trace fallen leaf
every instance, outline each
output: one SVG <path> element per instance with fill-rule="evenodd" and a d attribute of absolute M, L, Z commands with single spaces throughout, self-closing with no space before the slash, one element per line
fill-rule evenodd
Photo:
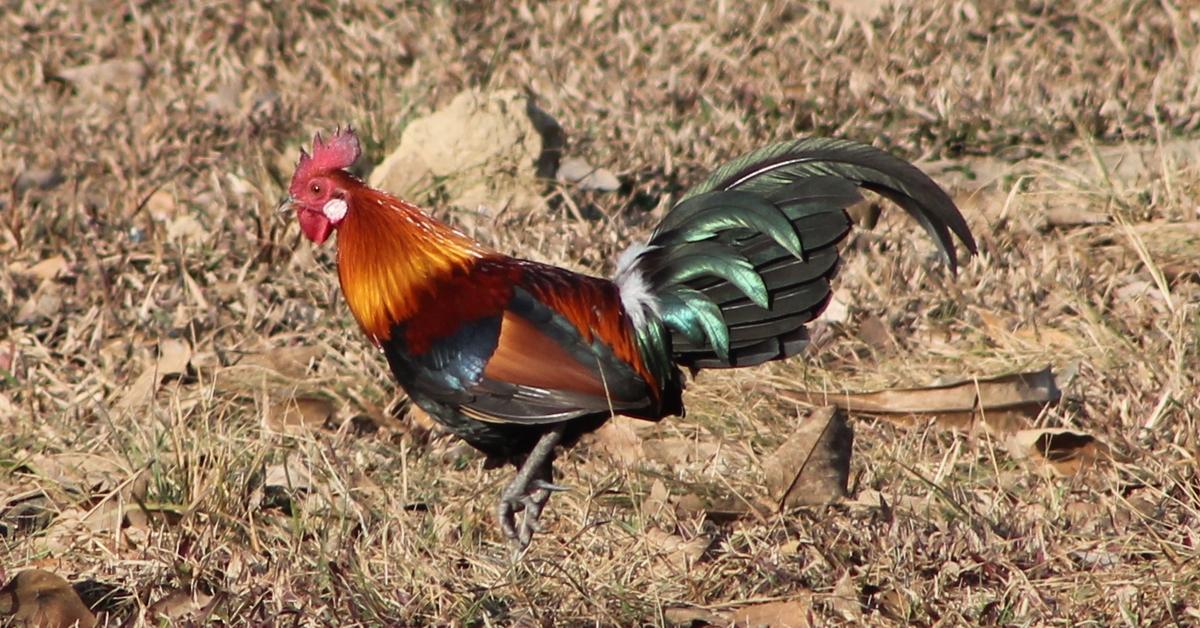
<path fill-rule="evenodd" d="M 123 615 L 133 611 L 138 604 L 137 596 L 130 591 L 117 585 L 92 579 L 87 579 L 72 583 L 72 587 L 81 599 L 86 607 L 96 614 L 101 625 L 109 625 L 110 621 L 104 615 L 118 613 Z"/>
<path fill-rule="evenodd" d="M 273 404 L 268 410 L 265 416 L 265 427 L 270 431 L 282 433 L 296 433 L 314 429 L 320 429 L 330 424 L 336 409 L 334 403 L 325 397 L 315 396 L 298 396 Z"/>
<path fill-rule="evenodd" d="M 110 458 L 88 453 L 59 453 L 55 454 L 37 454 L 22 463 L 18 468 L 30 474 L 49 480 L 67 492 L 84 499 L 99 495 L 104 496 L 116 492 L 126 500 L 143 500 L 148 490 L 149 476 L 145 468 L 135 471 Z"/>
<path fill-rule="evenodd" d="M 1047 209 L 1040 215 L 1042 222 L 1038 227 L 1042 230 L 1048 230 L 1056 228 L 1069 228 L 1107 224 L 1111 221 L 1111 216 L 1106 213 L 1087 210 L 1079 207 L 1071 206 L 1067 207 L 1055 207 Z"/>
<path fill-rule="evenodd" d="M 969 430 L 979 425 L 995 432 L 1008 433 L 1023 428 L 1028 418 L 1037 415 L 1046 406 L 1061 399 L 1061 391 L 1057 388 L 1053 372 L 1047 368 L 1040 371 L 1012 374 L 977 380 L 966 380 L 920 388 L 895 389 L 863 393 L 830 393 L 800 390 L 782 390 L 779 395 L 797 402 L 812 405 L 832 405 L 856 413 L 874 416 L 906 424 L 934 415 L 942 427 Z"/>
<path fill-rule="evenodd" d="M 45 191 L 55 188 L 66 180 L 60 168 L 31 168 L 21 172 L 16 179 L 13 186 L 15 192 L 19 195 L 29 190 L 34 189 Z"/>
<path fill-rule="evenodd" d="M 621 416 L 617 416 L 607 422 L 589 436 L 589 440 L 598 449 L 606 454 L 622 468 L 632 468 L 637 466 L 643 458 L 642 440 L 630 424 L 634 419 Z"/>
<path fill-rule="evenodd" d="M 14 538 L 19 534 L 26 534 L 44 529 L 54 520 L 55 512 L 49 499 L 41 489 L 37 489 L 9 497 L 0 508 L 0 537 L 10 539 Z"/>
<path fill-rule="evenodd" d="M 646 498 L 643 500 L 641 508 L 643 513 L 648 516 L 656 516 L 668 506 L 669 492 L 664 482 L 660 479 L 655 479 Z"/>
<path fill-rule="evenodd" d="M 10 615 L 13 620 L 23 622 L 27 626 L 39 628 L 54 628 L 75 626 L 89 628 L 96 625 L 96 617 L 84 604 L 72 586 L 63 578 L 53 573 L 38 569 L 21 571 L 0 590 L 0 613 Z"/>
<path fill-rule="evenodd" d="M 1065 476 L 1074 475 L 1099 460 L 1110 457 L 1110 451 L 1108 447 L 1089 434 L 1060 429 L 1035 429 L 1018 431 L 1008 439 L 1008 449 L 1010 454 L 1019 459 L 1031 459 L 1045 464 L 1058 473 Z"/>
<path fill-rule="evenodd" d="M 883 615 L 888 618 L 898 622 L 906 622 L 912 614 L 912 606 L 908 597 L 895 589 L 888 589 L 876 594 L 873 598 L 874 602 L 878 607 Z"/>
<path fill-rule="evenodd" d="M 293 463 L 290 458 L 281 463 L 269 466 L 264 471 L 262 490 L 258 500 L 261 508 L 277 508 L 290 515 L 295 510 L 295 505 L 311 492 L 313 488 L 312 476 L 305 466 Z"/>
<path fill-rule="evenodd" d="M 288 378 L 301 378 L 307 375 L 313 361 L 318 359 L 324 352 L 319 346 L 292 346 L 275 347 L 245 356 L 236 366 L 255 366 L 272 370 Z"/>
<path fill-rule="evenodd" d="M 740 608 L 733 613 L 734 626 L 741 628 L 807 628 L 814 625 L 814 617 L 810 598 L 800 598 L 792 600 L 757 604 Z"/>
<path fill-rule="evenodd" d="M 1102 570 L 1115 568 L 1123 562 L 1123 558 L 1120 553 L 1102 549 L 1097 550 L 1079 550 L 1069 552 L 1069 554 L 1076 562 L 1089 569 L 1098 569 Z"/>
<path fill-rule="evenodd" d="M 826 504 L 837 501 L 846 496 L 853 439 L 853 431 L 848 422 L 844 411 L 835 407 L 813 409 L 800 419 L 791 436 L 762 464 L 769 494 L 777 503 L 780 509 L 808 505 Z"/>
<path fill-rule="evenodd" d="M 646 459 L 659 462 L 671 466 L 683 465 L 689 462 L 705 462 L 713 460 L 718 454 L 719 448 L 717 443 L 684 438 L 664 438 L 646 440 L 641 444 Z"/>
<path fill-rule="evenodd" d="M 158 346 L 158 356 L 154 364 L 143 372 L 125 391 L 117 405 L 118 409 L 128 410 L 137 404 L 142 403 L 151 397 L 158 384 L 165 378 L 186 373 L 193 351 L 187 342 L 177 339 L 163 339 Z"/>
<path fill-rule="evenodd" d="M 885 494 L 873 489 L 863 489 L 856 495 L 854 500 L 848 502 L 848 505 L 888 511 L 923 512 L 929 509 L 929 500 L 928 496 Z"/>
<path fill-rule="evenodd" d="M 870 315 L 865 317 L 860 321 L 857 333 L 858 337 L 863 340 L 866 344 L 876 350 L 881 350 L 898 344 L 891 332 L 881 319 L 878 316 Z"/>
<path fill-rule="evenodd" d="M 302 465 L 292 464 L 288 458 L 284 463 L 268 466 L 265 471 L 264 486 L 270 488 L 291 491 L 307 491 L 311 489 L 312 481 L 310 473 Z"/>
<path fill-rule="evenodd" d="M 132 91 L 139 87 L 146 73 L 146 67 L 141 62 L 134 60 L 111 60 L 60 70 L 56 76 L 85 90 L 96 90 L 108 87 L 123 91 Z"/>
<path fill-rule="evenodd" d="M 65 258 L 61 255 L 57 255 L 44 259 L 27 268 L 13 268 L 13 271 L 18 274 L 28 275 L 36 278 L 41 281 L 52 280 L 68 272 L 69 265 Z"/>
<path fill-rule="evenodd" d="M 763 515 L 770 511 L 770 507 L 755 503 L 747 503 L 747 501 L 734 496 L 702 496 L 696 493 L 689 493 L 680 497 L 675 506 L 676 515 L 684 518 L 702 514 L 707 520 L 719 525 L 740 519 L 748 515 Z"/>
<path fill-rule="evenodd" d="M 410 400 L 406 398 L 403 408 L 403 416 L 410 421 L 415 428 L 421 432 L 436 432 L 442 429 L 441 425 L 436 421 L 423 409 L 418 406 Z"/>
<path fill-rule="evenodd" d="M 0 378 L 7 374 L 11 375 L 14 369 L 14 364 L 17 360 L 19 355 L 19 351 L 15 345 L 14 341 L 10 340 L 6 346 L 0 346 Z M 15 408 L 10 409 L 10 407 L 4 403 L 8 399 L 0 395 L 0 413 L 6 416 L 10 416 L 15 413 Z"/>
<path fill-rule="evenodd" d="M 214 596 L 197 591 L 190 591 L 174 590 L 150 605 L 148 609 L 148 615 L 155 620 L 159 621 L 166 620 L 173 622 L 194 617 L 204 611 L 213 600 Z"/>
<path fill-rule="evenodd" d="M 881 203 L 875 202 L 858 202 L 845 210 L 853 222 L 859 228 L 865 230 L 873 230 L 876 226 L 882 213 L 882 207 Z"/>
<path fill-rule="evenodd" d="M 176 217 L 169 222 L 167 226 L 167 237 L 169 241 L 176 242 L 181 242 L 198 241 L 202 240 L 208 235 L 208 231 L 197 219 L 190 215 L 183 214 Z"/>
<path fill-rule="evenodd" d="M 677 626 L 726 626 L 730 625 L 730 619 L 724 615 L 706 610 L 692 607 L 674 607 L 663 610 L 663 618 L 668 625 Z"/>
<path fill-rule="evenodd" d="M 701 535 L 689 539 L 654 528 L 646 530 L 644 538 L 650 547 L 659 553 L 659 557 L 678 570 L 687 570 L 698 561 L 712 544 L 713 538 L 707 535 Z"/>
<path fill-rule="evenodd" d="M 830 300 L 824 311 L 822 313 L 820 319 L 827 322 L 842 324 L 846 323 L 849 319 L 849 306 L 835 294 Z"/>
<path fill-rule="evenodd" d="M 161 188 L 153 192 L 147 200 L 145 205 L 146 209 L 150 216 L 156 220 L 165 222 L 175 215 L 178 207 L 174 193 L 166 188 Z"/>
<path fill-rule="evenodd" d="M 216 386 L 222 390 L 249 391 L 258 392 L 265 387 L 271 389 L 277 388 L 289 391 L 294 391 L 297 381 L 312 377 L 313 364 L 325 352 L 321 347 L 301 345 L 271 347 L 245 354 L 234 364 L 218 369 L 215 374 Z"/>
<path fill-rule="evenodd" d="M 852 622 L 858 622 L 862 620 L 862 606 L 859 599 L 859 590 L 851 573 L 847 570 L 838 581 L 834 588 L 829 601 L 831 608 L 846 620 Z"/>
<path fill-rule="evenodd" d="M 52 318 L 60 312 L 63 305 L 62 288 L 60 284 L 47 278 L 41 282 L 35 294 L 24 303 L 17 314 L 15 322 L 19 324 L 26 325 Z"/>

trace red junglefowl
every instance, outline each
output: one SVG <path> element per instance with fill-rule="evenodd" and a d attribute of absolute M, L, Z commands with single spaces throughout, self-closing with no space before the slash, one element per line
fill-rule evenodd
<path fill-rule="evenodd" d="M 569 445 L 616 414 L 654 421 L 683 413 L 681 369 L 747 367 L 798 354 L 808 342 L 805 326 L 827 306 L 839 260 L 838 245 L 852 226 L 845 209 L 860 200 L 859 187 L 874 191 L 897 203 L 929 232 L 953 272 L 957 261 L 952 232 L 972 255 L 977 249 L 964 219 L 946 192 L 914 166 L 872 147 L 839 139 L 809 138 L 770 146 L 731 161 L 681 197 L 645 243 L 632 246 L 618 258 L 613 279 L 593 277 L 495 252 L 422 212 L 418 207 L 368 186 L 345 170 L 361 156 L 358 139 L 349 128 L 323 141 L 318 133 L 310 156 L 303 151 L 282 207 L 295 209 L 302 233 L 319 246 L 337 231 L 337 267 L 344 298 L 362 330 L 385 354 L 395 378 L 415 403 L 449 430 L 489 456 L 510 460 L 520 469 L 501 495 L 496 512 L 502 532 L 519 550 L 527 546 L 551 493 L 563 489 L 551 482 L 555 447 Z"/>

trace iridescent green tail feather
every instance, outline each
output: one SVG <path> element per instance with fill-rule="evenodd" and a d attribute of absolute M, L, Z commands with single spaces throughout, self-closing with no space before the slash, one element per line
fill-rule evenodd
<path fill-rule="evenodd" d="M 933 238 L 952 272 L 958 267 L 954 235 L 971 255 L 977 248 L 964 219 L 946 192 L 913 165 L 873 147 L 845 140 L 810 138 L 766 147 L 726 164 L 684 195 L 618 277 L 618 281 L 636 276 L 639 288 L 656 298 L 654 310 L 666 331 L 673 362 L 696 369 L 747 366 L 796 354 L 808 344 L 804 325 L 820 314 L 831 298 L 830 283 L 839 267 L 838 245 L 852 226 L 845 209 L 860 200 L 859 187 L 887 196 L 917 220 Z M 647 351 L 666 350 L 662 328 L 643 325 L 640 330 Z"/>

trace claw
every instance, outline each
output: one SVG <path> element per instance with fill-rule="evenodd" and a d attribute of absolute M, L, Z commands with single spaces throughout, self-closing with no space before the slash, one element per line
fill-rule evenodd
<path fill-rule="evenodd" d="M 569 488 L 565 486 L 556 484 L 540 479 L 535 479 L 530 483 L 530 487 L 535 490 L 542 490 L 553 493 L 554 492 L 564 492 L 569 490 Z"/>
<path fill-rule="evenodd" d="M 496 510 L 498 523 L 504 537 L 513 545 L 515 559 L 529 545 L 535 533 L 542 532 L 540 517 L 553 492 L 567 491 L 567 487 L 548 482 L 552 472 L 551 465 L 553 451 L 562 437 L 563 427 L 559 426 L 543 435 L 526 459 L 517 474 L 502 493 Z M 519 511 L 524 512 L 519 525 L 516 515 Z"/>

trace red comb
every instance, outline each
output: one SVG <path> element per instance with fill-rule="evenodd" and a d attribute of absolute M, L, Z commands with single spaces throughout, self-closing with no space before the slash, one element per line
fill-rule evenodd
<path fill-rule="evenodd" d="M 339 128 L 329 140 L 324 140 L 318 132 L 314 137 L 311 156 L 302 149 L 296 172 L 295 178 L 303 180 L 316 173 L 348 168 L 361 156 L 361 148 L 358 139 L 352 128 L 348 126 L 344 130 Z"/>

